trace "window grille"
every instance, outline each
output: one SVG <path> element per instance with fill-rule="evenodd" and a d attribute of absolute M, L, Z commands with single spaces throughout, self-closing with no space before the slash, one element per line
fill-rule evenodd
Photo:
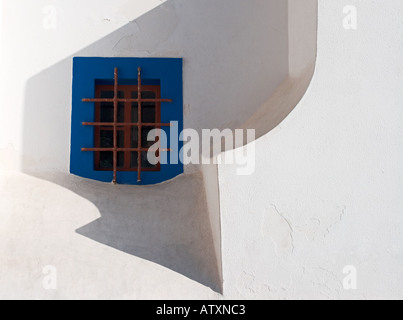
<path fill-rule="evenodd" d="M 86 98 L 81 101 L 95 103 L 95 122 L 83 122 L 83 126 L 94 126 L 94 148 L 82 148 L 82 152 L 95 152 L 95 170 L 113 171 L 113 183 L 117 184 L 117 171 L 137 171 L 137 181 L 141 183 L 141 171 L 160 171 L 160 163 L 153 167 L 147 161 L 147 152 L 151 150 L 147 137 L 148 132 L 153 129 L 161 129 L 161 127 L 171 127 L 170 123 L 161 123 L 161 102 L 172 102 L 172 99 L 160 99 L 160 86 L 142 86 L 141 68 L 138 68 L 138 82 L 137 86 L 118 85 L 118 68 L 114 68 L 114 86 L 96 86 L 95 99 Z M 171 149 L 163 149 L 159 147 L 156 151 L 157 157 L 161 151 L 170 153 Z M 151 106 L 156 107 L 153 114 Z M 159 141 L 158 135 L 155 142 Z"/>

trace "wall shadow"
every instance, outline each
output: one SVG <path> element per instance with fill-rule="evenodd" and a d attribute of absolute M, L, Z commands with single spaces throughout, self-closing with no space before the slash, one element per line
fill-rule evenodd
<path fill-rule="evenodd" d="M 79 234 L 132 255 L 157 263 L 222 293 L 221 257 L 217 257 L 212 232 L 206 197 L 206 188 L 201 173 L 186 174 L 164 184 L 144 187 L 120 186 L 96 182 L 69 175 L 71 113 L 72 61 L 73 56 L 122 57 L 142 57 L 157 56 L 185 58 L 184 89 L 184 104 L 198 102 L 185 108 L 185 127 L 198 129 L 205 128 L 239 128 L 262 106 L 287 76 L 288 68 L 287 24 L 288 6 L 284 0 L 273 0 L 269 2 L 236 0 L 205 1 L 189 0 L 170 0 L 85 48 L 43 71 L 27 81 L 25 95 L 22 171 L 33 176 L 56 183 L 95 203 L 102 217 L 76 230 Z M 267 42 L 251 31 L 266 20 L 261 8 L 270 9 L 266 19 L 273 19 L 273 27 L 266 30 Z M 223 39 L 219 31 L 212 33 L 204 24 L 210 24 L 230 30 Z M 257 6 L 254 10 L 249 9 L 253 4 Z M 259 77 L 260 83 L 254 82 Z"/>
<path fill-rule="evenodd" d="M 283 0 L 260 1 L 228 0 L 168 0 L 163 4 L 92 44 L 70 56 L 28 80 L 26 87 L 24 118 L 23 151 L 22 167 L 23 171 L 33 170 L 37 171 L 50 170 L 68 172 L 69 165 L 71 102 L 71 82 L 72 56 L 114 57 L 148 57 L 159 56 L 184 58 L 184 127 L 198 130 L 217 128 L 221 130 L 225 128 L 234 129 L 239 128 L 266 102 L 288 75 L 288 2 Z"/>
<path fill-rule="evenodd" d="M 101 217 L 94 221 L 76 230 L 78 234 L 131 255 L 153 262 L 179 273 L 210 288 L 216 292 L 222 293 L 222 287 L 218 264 L 213 247 L 212 238 L 204 194 L 201 174 L 182 175 L 171 181 L 151 187 L 127 186 L 107 184 L 61 173 L 59 174 L 35 174 L 38 178 L 47 180 L 72 191 L 90 201 L 99 209 Z"/>

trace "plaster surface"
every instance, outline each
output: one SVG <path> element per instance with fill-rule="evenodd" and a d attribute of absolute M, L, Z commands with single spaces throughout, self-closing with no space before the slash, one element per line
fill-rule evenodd
<path fill-rule="evenodd" d="M 234 165 L 219 165 L 224 291 L 225 298 L 238 299 L 403 299 L 403 293 L 403 235 L 401 231 L 403 226 L 403 126 L 402 92 L 403 44 L 401 40 L 403 33 L 402 17 L 403 5 L 401 1 L 319 1 L 318 52 L 315 75 L 307 92 L 292 113 L 274 129 L 256 141 L 256 173 L 246 177 L 236 177 Z M 347 4 L 356 6 L 358 14 L 358 30 L 347 30 L 342 26 L 346 16 L 342 11 Z M 345 266 L 353 266 L 357 271 L 357 289 L 352 291 L 342 285 L 348 274 L 343 273 Z"/>
<path fill-rule="evenodd" d="M 125 254 L 141 256 L 184 275 L 221 293 L 221 249 L 217 169 L 214 165 L 201 171 L 197 166 L 188 166 L 185 176 L 171 182 L 170 186 L 176 193 L 161 193 L 158 186 L 146 192 L 155 192 L 153 203 L 165 203 L 165 209 L 144 205 L 142 192 L 134 189 L 112 196 L 116 192 L 111 185 L 88 185 L 67 174 L 69 169 L 72 57 L 78 56 L 133 57 L 184 57 L 184 109 L 185 127 L 197 129 L 235 127 L 246 120 L 275 90 L 288 74 L 288 2 L 279 0 L 246 2 L 241 0 L 203 1 L 176 0 L 162 1 L 117 1 L 112 4 L 107 1 L 90 1 L 77 3 L 54 0 L 33 2 L 4 1 L 5 10 L 14 15 L 4 15 L 4 22 L 8 30 L 4 32 L 1 68 L 3 74 L 9 74 L 7 82 L 3 76 L 0 145 L 0 166 L 7 173 L 25 172 L 31 176 L 65 189 L 66 195 L 72 192 L 93 203 L 100 212 L 101 218 L 75 229 L 91 239 L 120 250 Z M 188 238 L 179 245 L 174 239 L 164 238 L 165 246 L 177 251 L 178 260 L 173 252 L 160 246 L 155 247 L 152 240 L 163 230 L 169 230 Z M 188 246 L 187 251 L 199 257 L 188 262 L 194 267 L 186 267 L 186 253 L 181 253 L 180 245 Z M 62 208 L 70 208 L 68 199 L 60 196 L 59 203 Z M 133 236 L 126 232 L 128 226 L 139 228 Z M 21 203 L 32 200 L 20 192 Z M 26 295 L 36 296 L 35 290 L 27 289 Z M 190 208 L 199 203 L 203 205 L 189 213 Z M 14 202 L 11 206 L 12 212 L 19 203 Z M 88 189 L 84 192 L 80 184 L 85 184 Z M 137 215 L 144 211 L 145 216 L 141 219 Z M 26 60 L 26 52 L 30 52 L 30 59 Z M 97 201 L 105 196 L 109 201 Z M 26 214 L 34 214 L 28 208 Z M 37 201 L 47 201 L 46 197 Z M 8 206 L 8 200 L 2 203 Z"/>
<path fill-rule="evenodd" d="M 316 2 L 291 0 L 253 1 L 230 0 L 210 1 L 124 1 L 89 0 L 85 1 L 3 1 L 3 17 L 1 74 L 9 75 L 8 82 L 1 76 L 0 133 L 0 298 L 17 298 L 196 299 L 297 299 L 320 298 L 327 299 L 402 298 L 402 164 L 402 57 L 402 1 L 358 0 L 319 0 L 318 57 L 315 67 L 316 37 Z M 256 174 L 244 177 L 236 176 L 234 166 L 188 167 L 184 176 L 151 189 L 158 192 L 151 199 L 146 189 L 120 189 L 68 175 L 69 159 L 71 87 L 71 57 L 76 56 L 153 56 L 184 57 L 184 106 L 185 128 L 257 128 Z M 52 264 L 58 269 L 58 290 L 44 290 L 42 268 Z M 342 285 L 345 265 L 354 265 L 358 272 L 358 290 L 346 291 Z M 357 7 L 359 14 L 358 30 L 345 30 L 343 8 L 352 4 Z M 50 4 L 58 9 L 57 29 L 43 29 L 43 8 Z"/>
<path fill-rule="evenodd" d="M 153 188 L 154 198 L 146 187 L 128 186 L 113 188 L 109 185 L 80 178 L 67 179 L 64 174 L 52 175 L 54 183 L 17 172 L 0 172 L 0 211 L 1 215 L 0 234 L 0 299 L 215 299 L 219 299 L 220 285 L 211 238 L 205 201 L 200 195 L 202 186 L 200 175 L 191 175 L 186 178 L 182 177 Z M 49 265 L 57 269 L 57 290 L 46 290 L 42 283 L 47 279 L 43 269 Z M 177 201 L 177 195 L 185 196 L 191 201 L 177 203 L 174 211 L 172 203 Z M 96 195 L 91 191 L 96 190 Z"/>

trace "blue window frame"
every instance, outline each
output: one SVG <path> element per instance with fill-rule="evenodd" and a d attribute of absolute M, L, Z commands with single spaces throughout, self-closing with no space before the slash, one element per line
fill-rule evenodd
<path fill-rule="evenodd" d="M 96 98 L 99 93 L 99 86 L 105 87 L 109 86 L 113 88 L 114 82 L 114 70 L 118 70 L 118 90 L 121 95 L 119 88 L 128 88 L 138 86 L 138 71 L 141 67 L 141 85 L 147 88 L 157 88 L 161 99 L 170 99 L 170 103 L 163 101 L 159 103 L 160 112 L 158 116 L 161 123 L 176 123 L 177 127 L 172 132 L 181 132 L 183 128 L 182 59 L 176 58 L 107 58 L 75 57 L 73 61 L 73 87 L 72 110 L 71 146 L 70 169 L 71 173 L 82 177 L 105 182 L 112 182 L 116 176 L 116 183 L 123 184 L 145 185 L 159 183 L 173 178 L 183 172 L 183 164 L 177 163 L 160 164 L 157 171 L 141 171 L 141 182 L 138 178 L 138 172 L 133 170 L 127 171 L 120 169 L 114 174 L 114 170 L 101 170 L 96 164 L 96 160 L 101 152 L 87 152 L 82 149 L 89 150 L 95 146 L 99 147 L 99 142 L 95 141 L 97 127 L 83 124 L 94 123 L 100 119 L 96 117 L 96 103 L 82 100 L 86 98 Z M 162 149 L 170 149 L 170 153 L 177 153 L 166 158 L 180 159 L 179 153 L 184 142 L 177 141 L 177 147 L 170 148 L 170 127 L 161 127 L 168 139 L 168 146 L 160 145 Z M 110 139 L 111 133 L 103 131 L 103 139 Z"/>

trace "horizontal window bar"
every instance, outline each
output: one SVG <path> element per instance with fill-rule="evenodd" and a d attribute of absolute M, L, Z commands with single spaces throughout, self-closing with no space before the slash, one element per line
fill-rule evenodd
<path fill-rule="evenodd" d="M 152 151 L 171 152 L 172 150 L 173 149 L 156 148 L 158 149 L 144 148 L 116 148 L 117 153 L 118 152 L 122 152 L 126 151 L 131 152 L 147 152 L 151 150 Z M 81 151 L 86 152 L 112 152 L 116 150 L 113 148 L 82 148 Z"/>
<path fill-rule="evenodd" d="M 171 99 L 128 99 L 118 98 L 117 101 L 120 102 L 173 102 L 173 100 Z M 115 102 L 115 99 L 101 98 L 97 98 L 93 99 L 82 99 L 83 102 Z"/>
<path fill-rule="evenodd" d="M 121 123 L 117 122 L 116 124 L 113 122 L 83 122 L 82 125 L 87 126 L 107 126 L 111 127 L 118 126 L 116 127 L 123 126 L 145 126 L 152 127 L 169 126 L 170 128 L 171 124 L 165 123 Z"/>

